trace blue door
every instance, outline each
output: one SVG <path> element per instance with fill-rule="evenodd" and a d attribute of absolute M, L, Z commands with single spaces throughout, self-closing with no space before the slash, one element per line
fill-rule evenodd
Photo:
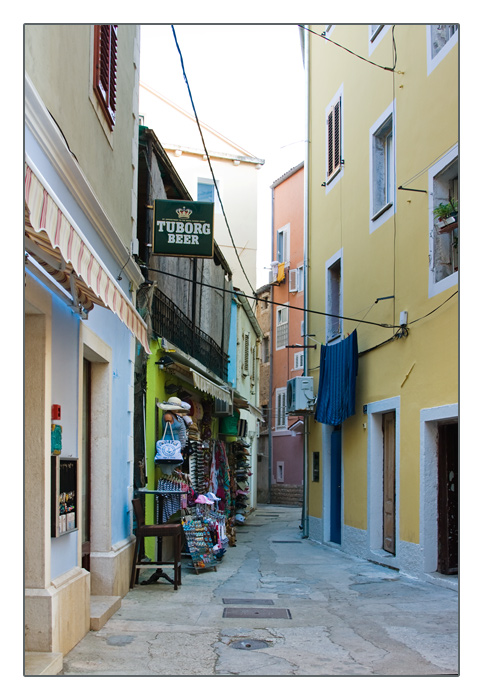
<path fill-rule="evenodd" d="M 341 478 L 342 474 L 341 461 L 341 431 L 340 426 L 336 426 L 331 434 L 331 467 L 330 510 L 330 541 L 341 545 Z"/>

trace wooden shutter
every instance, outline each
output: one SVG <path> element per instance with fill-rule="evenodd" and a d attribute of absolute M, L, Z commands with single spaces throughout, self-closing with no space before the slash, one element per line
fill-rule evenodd
<path fill-rule="evenodd" d="M 327 166 L 327 177 L 329 178 L 336 174 L 340 169 L 341 165 L 341 98 L 340 98 L 331 109 L 327 121 L 327 147 L 328 151 Z"/>
<path fill-rule="evenodd" d="M 117 77 L 117 34 L 118 30 L 117 25 L 95 25 L 94 50 L 95 59 L 94 64 L 94 83 L 95 91 L 111 129 L 115 125 L 116 107 Z"/>

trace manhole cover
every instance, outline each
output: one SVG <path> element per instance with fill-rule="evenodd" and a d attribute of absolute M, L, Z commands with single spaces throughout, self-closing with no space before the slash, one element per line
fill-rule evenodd
<path fill-rule="evenodd" d="M 249 651 L 254 650 L 260 649 L 268 647 L 268 643 L 262 640 L 250 639 L 243 640 L 231 643 L 230 646 L 236 649 L 249 650 Z"/>
<path fill-rule="evenodd" d="M 249 618 L 272 619 L 276 618 L 279 619 L 292 619 L 290 611 L 288 609 L 276 608 L 259 608 L 251 607 L 245 608 L 239 607 L 241 608 L 225 608 L 223 612 L 223 618 Z"/>
<path fill-rule="evenodd" d="M 227 605 L 256 605 L 261 606 L 270 605 L 274 605 L 273 600 L 269 599 L 253 599 L 231 598 L 223 598 L 223 603 Z"/>

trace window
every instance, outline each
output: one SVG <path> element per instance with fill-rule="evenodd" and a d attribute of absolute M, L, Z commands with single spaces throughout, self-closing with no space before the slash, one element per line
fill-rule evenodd
<path fill-rule="evenodd" d="M 262 344 L 261 348 L 262 354 L 262 362 L 267 364 L 270 360 L 270 356 L 269 351 L 270 353 L 269 344 L 270 340 L 268 336 L 265 336 L 262 340 Z"/>
<path fill-rule="evenodd" d="M 242 374 L 246 376 L 249 374 L 250 352 L 249 340 L 250 340 L 248 332 L 243 334 L 242 357 Z"/>
<path fill-rule="evenodd" d="M 439 205 L 452 203 L 454 209 L 458 210 L 459 184 L 459 161 L 456 146 L 429 170 L 430 214 L 429 220 L 430 244 L 429 297 L 456 284 L 456 274 L 459 269 L 459 221 L 458 212 L 449 219 L 440 221 L 434 211 Z"/>
<path fill-rule="evenodd" d="M 303 351 L 298 352 L 294 353 L 294 370 L 303 370 L 304 366 L 304 355 Z"/>
<path fill-rule="evenodd" d="M 458 24 L 437 24 L 433 25 L 427 25 L 427 71 L 428 75 L 445 57 L 456 44 L 458 40 Z"/>
<path fill-rule="evenodd" d="M 327 269 L 326 286 L 326 312 L 331 315 L 327 317 L 326 326 L 326 337 L 327 341 L 333 340 L 342 334 L 342 320 L 340 317 L 342 314 L 341 291 L 341 283 L 342 271 L 341 258 L 339 256 L 334 260 L 329 262 Z"/>
<path fill-rule="evenodd" d="M 340 95 L 329 109 L 327 117 L 327 180 L 329 181 L 334 178 L 341 169 L 342 163 L 341 150 L 342 98 Z"/>
<path fill-rule="evenodd" d="M 371 24 L 370 27 L 370 41 L 373 43 L 382 30 L 384 26 L 384 24 Z"/>
<path fill-rule="evenodd" d="M 281 389 L 276 389 L 276 405 L 275 426 L 277 430 L 286 429 L 287 425 L 286 404 L 286 388 Z"/>
<path fill-rule="evenodd" d="M 198 182 L 197 197 L 198 201 L 215 203 L 215 189 L 214 184 L 210 184 L 202 182 Z"/>
<path fill-rule="evenodd" d="M 304 285 L 303 266 L 299 266 L 299 267 L 289 270 L 289 292 L 296 292 L 303 291 Z"/>
<path fill-rule="evenodd" d="M 393 135 L 392 114 L 373 135 L 373 170 L 372 174 L 373 192 L 373 198 L 372 217 L 377 217 L 392 204 L 394 196 L 394 164 Z"/>
<path fill-rule="evenodd" d="M 290 225 L 288 224 L 277 231 L 277 261 L 280 263 L 284 262 L 284 263 L 288 264 L 290 259 Z"/>
<path fill-rule="evenodd" d="M 284 482 L 284 462 L 282 461 L 277 461 L 276 468 L 276 480 L 279 484 Z"/>
<path fill-rule="evenodd" d="M 218 195 L 216 191 L 215 185 L 212 179 L 211 180 L 202 178 L 198 178 L 197 185 L 197 201 L 215 203 L 215 211 L 220 211 L 220 207 Z M 219 181 L 216 181 L 216 186 L 220 192 L 220 185 Z"/>
<path fill-rule="evenodd" d="M 284 307 L 278 307 L 276 310 L 276 350 L 280 349 L 285 348 L 288 342 L 288 308 Z"/>
<path fill-rule="evenodd" d="M 395 129 L 394 106 L 392 103 L 370 129 L 370 176 L 371 180 L 370 191 L 370 231 L 372 232 L 393 215 L 395 207 Z"/>
<path fill-rule="evenodd" d="M 110 128 L 112 130 L 115 124 L 116 112 L 117 66 L 117 40 L 118 29 L 117 25 L 95 25 L 94 32 L 94 90 Z"/>
<path fill-rule="evenodd" d="M 443 48 L 456 33 L 458 24 L 439 24 L 437 25 L 431 25 L 430 29 L 431 33 L 431 57 L 434 58 Z"/>

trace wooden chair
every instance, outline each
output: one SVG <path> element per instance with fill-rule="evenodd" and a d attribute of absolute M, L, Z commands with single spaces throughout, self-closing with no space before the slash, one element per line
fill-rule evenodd
<path fill-rule="evenodd" d="M 134 499 L 132 502 L 137 523 L 136 532 L 136 540 L 133 558 L 130 588 L 134 588 L 134 584 L 138 582 L 140 568 L 157 568 L 156 575 L 152 577 L 153 580 L 162 577 L 174 585 L 175 591 L 181 583 L 181 573 L 182 525 L 177 523 L 170 523 L 146 525 L 145 520 L 144 508 L 140 499 Z M 173 537 L 173 561 L 160 561 L 141 563 L 141 542 L 148 537 L 154 537 L 158 538 L 167 537 Z M 169 565 L 174 567 L 174 580 L 170 579 L 163 571 L 161 565 Z"/>

